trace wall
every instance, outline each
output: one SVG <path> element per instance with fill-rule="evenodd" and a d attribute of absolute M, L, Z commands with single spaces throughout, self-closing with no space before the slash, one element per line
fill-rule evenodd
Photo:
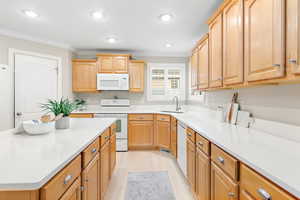
<path fill-rule="evenodd" d="M 131 104 L 138 104 L 136 105 L 145 104 L 169 104 L 172 102 L 164 101 L 147 101 L 147 87 L 146 87 L 148 79 L 147 74 L 147 65 L 145 68 L 145 86 L 144 93 L 130 93 L 126 91 L 102 91 L 101 93 L 97 94 L 81 94 L 83 93 L 74 94 L 75 96 L 87 100 L 87 104 L 93 105 L 97 105 L 99 104 L 101 99 L 105 99 L 114 98 L 115 95 L 119 98 L 125 98 L 130 100 Z M 147 56 L 137 56 L 139 57 L 134 57 L 134 59 L 143 60 L 147 62 L 145 63 L 186 63 L 186 58 L 182 57 L 161 57 L 153 56 L 155 57 Z M 99 52 L 91 51 L 80 51 L 78 52 L 77 53 L 77 57 L 80 58 L 95 58 L 96 53 L 100 53 Z M 114 53 L 121 53 L 119 52 L 111 52 Z"/>
<path fill-rule="evenodd" d="M 63 96 L 72 98 L 73 96 L 71 89 L 71 64 L 72 52 L 69 50 L 55 47 L 48 45 L 38 43 L 21 39 L 18 39 L 6 36 L 0 35 L 0 64 L 8 64 L 8 48 L 14 48 L 19 50 L 30 51 L 60 57 L 62 58 L 63 76 Z M 14 124 L 13 120 L 14 116 L 14 92 L 13 69 L 9 68 L 4 72 L 0 70 L 0 81 L 1 85 L 0 90 L 0 130 L 4 130 L 6 129 L 13 128 Z"/>

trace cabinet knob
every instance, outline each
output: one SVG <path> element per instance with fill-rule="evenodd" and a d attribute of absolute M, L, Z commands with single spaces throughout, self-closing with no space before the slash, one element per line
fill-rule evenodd
<path fill-rule="evenodd" d="M 295 59 L 289 59 L 288 62 L 292 64 L 297 64 L 297 60 Z"/>
<path fill-rule="evenodd" d="M 72 174 L 71 176 L 70 174 L 66 176 L 64 180 L 64 183 L 65 185 L 69 183 L 68 182 L 72 179 Z"/>
<path fill-rule="evenodd" d="M 110 136 L 105 136 L 105 140 L 107 140 L 109 137 Z"/>
<path fill-rule="evenodd" d="M 203 146 L 203 143 L 202 142 L 198 142 L 198 145 Z"/>
<path fill-rule="evenodd" d="M 218 158 L 217 158 L 220 163 L 223 164 L 225 163 L 224 157 L 223 159 L 220 155 Z"/>
<path fill-rule="evenodd" d="M 94 148 L 91 150 L 91 153 L 95 153 L 97 150 L 98 149 Z"/>
<path fill-rule="evenodd" d="M 233 192 L 229 192 L 228 195 L 230 198 L 233 197 L 235 197 L 235 193 Z"/>
<path fill-rule="evenodd" d="M 265 200 L 272 200 L 272 198 L 270 194 L 262 188 L 259 188 L 257 191 L 260 196 Z"/>
<path fill-rule="evenodd" d="M 274 64 L 271 66 L 276 67 L 281 67 L 281 65 L 279 64 Z"/>

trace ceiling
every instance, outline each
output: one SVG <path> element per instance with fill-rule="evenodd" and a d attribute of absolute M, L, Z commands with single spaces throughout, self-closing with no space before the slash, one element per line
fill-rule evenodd
<path fill-rule="evenodd" d="M 223 0 L 25 0 L 0 0 L 0 33 L 16 35 L 71 48 L 78 50 L 119 50 L 138 53 L 141 55 L 162 56 L 186 56 L 195 44 L 195 43 L 208 29 L 206 22 L 209 17 Z M 34 19 L 26 17 L 21 10 L 30 9 L 38 13 L 39 17 Z M 172 13 L 173 19 L 167 24 L 160 21 L 159 16 L 165 13 Z M 104 16 L 102 20 L 94 20 L 91 16 L 91 11 L 102 11 Z M 116 37 L 118 41 L 112 45 L 105 40 L 111 36 Z M 172 43 L 172 47 L 166 48 L 165 43 Z"/>

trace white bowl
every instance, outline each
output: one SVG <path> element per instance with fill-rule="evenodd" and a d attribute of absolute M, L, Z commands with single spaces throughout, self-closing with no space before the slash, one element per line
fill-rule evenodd
<path fill-rule="evenodd" d="M 45 134 L 51 132 L 55 130 L 55 122 L 52 122 L 44 123 L 38 120 L 28 120 L 30 121 L 26 121 L 22 122 L 23 127 L 26 133 L 30 134 L 31 135 L 36 135 Z"/>

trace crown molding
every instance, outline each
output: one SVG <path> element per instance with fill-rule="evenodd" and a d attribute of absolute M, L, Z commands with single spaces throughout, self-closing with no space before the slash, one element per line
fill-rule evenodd
<path fill-rule="evenodd" d="M 14 31 L 9 30 L 0 28 L 0 35 L 16 38 L 17 39 L 21 39 L 29 41 L 34 42 L 51 46 L 66 49 L 74 52 L 76 50 L 69 45 L 70 44 L 61 43 L 49 40 L 47 40 L 40 38 L 35 37 L 24 34 L 19 33 Z"/>

